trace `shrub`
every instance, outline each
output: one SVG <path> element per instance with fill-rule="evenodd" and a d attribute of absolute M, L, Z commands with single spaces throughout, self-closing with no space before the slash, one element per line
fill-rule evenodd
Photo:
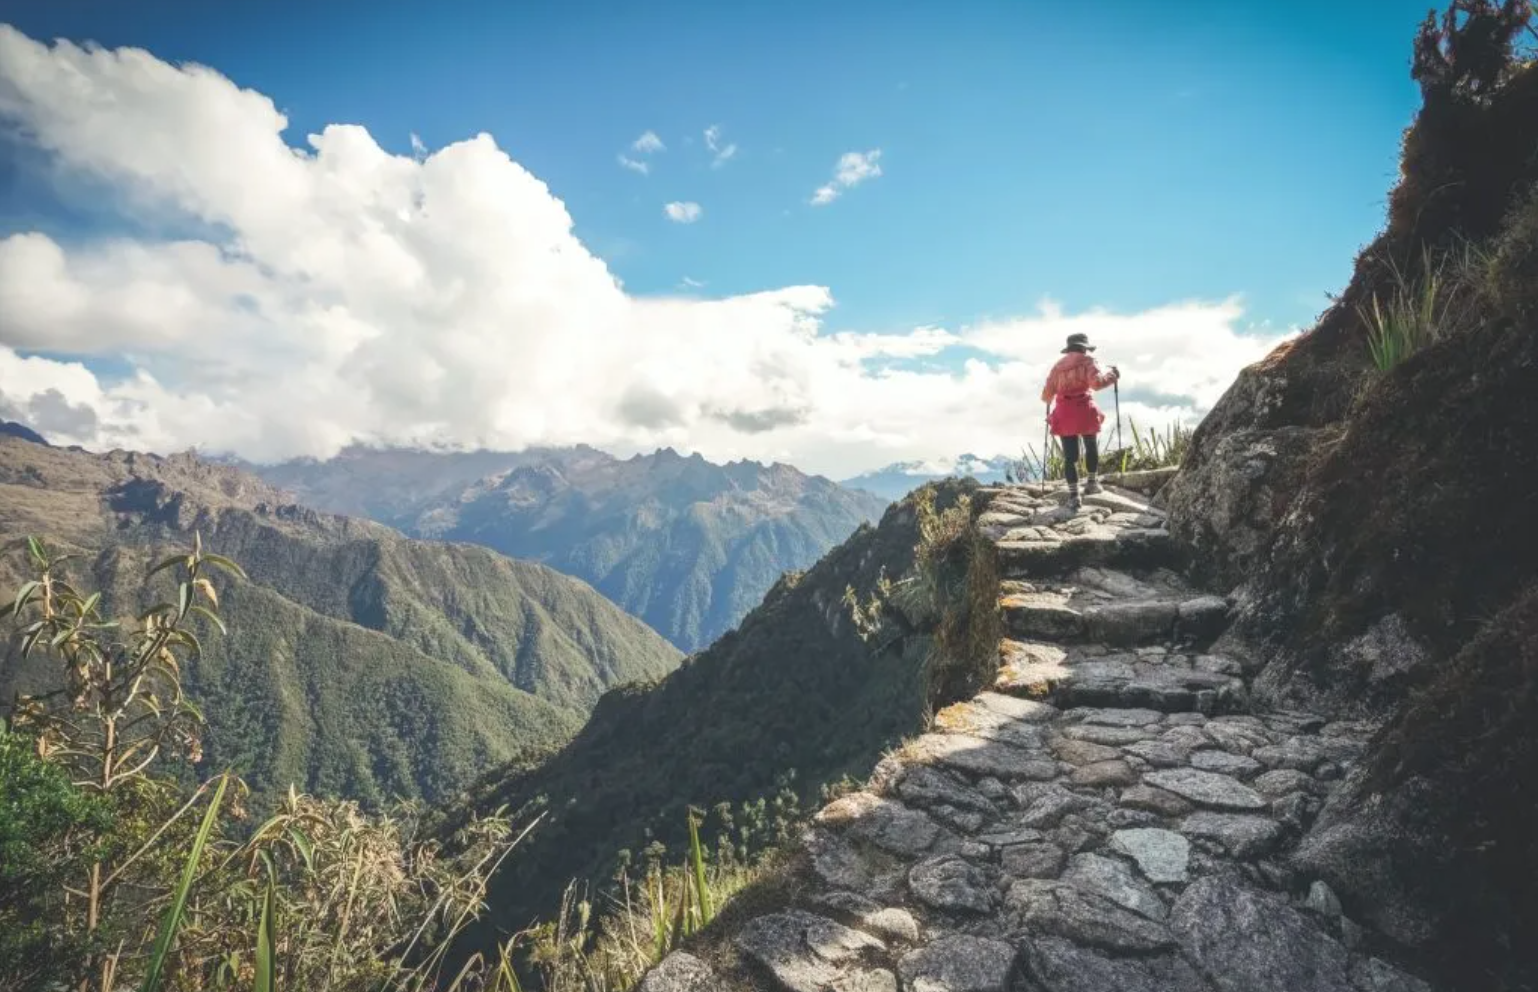
<path fill-rule="evenodd" d="M 973 695 L 990 684 L 998 666 L 998 645 L 1001 633 L 998 609 L 999 576 L 995 548 L 976 528 L 974 506 L 970 495 L 962 495 L 952 507 L 937 511 L 932 487 L 926 486 L 912 495 L 919 525 L 914 573 L 917 594 L 927 603 L 930 614 L 937 617 L 927 672 L 926 703 L 930 714 L 958 699 Z"/>
<path fill-rule="evenodd" d="M 239 841 L 227 837 L 243 814 L 244 783 L 226 772 L 187 794 L 162 768 L 176 757 L 196 759 L 201 716 L 182 694 L 181 671 L 202 645 L 187 623 L 198 617 L 220 629 L 218 594 L 205 566 L 241 576 L 235 563 L 204 551 L 197 538 L 191 550 L 168 557 L 151 571 L 177 571 L 176 595 L 131 621 L 108 622 L 100 613 L 101 595 L 76 590 L 63 570 L 70 556 L 53 554 L 38 540 L 25 542 L 36 577 L 22 586 L 3 611 L 19 624 L 21 649 L 57 660 L 61 686 L 49 693 L 18 699 L 14 721 L 30 735 L 0 734 L 0 959 L 10 978 L 65 980 L 82 992 L 106 992 L 134 984 L 149 992 L 249 988 L 258 977 L 267 986 L 353 992 L 404 992 L 463 987 L 506 964 L 469 960 L 453 977 L 442 974 L 451 941 L 483 907 L 487 881 L 517 842 L 504 812 L 467 821 L 448 846 L 422 836 L 422 810 L 405 805 L 390 815 L 366 816 L 353 804 L 290 793 L 275 814 Z M 201 824 L 194 827 L 191 814 L 202 803 Z"/>
<path fill-rule="evenodd" d="M 19 987 L 39 986 L 65 976 L 63 962 L 82 955 L 81 942 L 50 924 L 49 915 L 63 883 L 85 873 L 96 857 L 98 840 L 112 824 L 110 804 L 74 786 L 60 767 L 38 758 L 35 738 L 0 729 L 0 971 Z"/>

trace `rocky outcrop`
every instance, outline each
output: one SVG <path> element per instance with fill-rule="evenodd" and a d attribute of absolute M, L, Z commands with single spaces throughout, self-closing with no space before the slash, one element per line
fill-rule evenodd
<path fill-rule="evenodd" d="M 1290 425 L 1271 429 L 1244 428 L 1226 435 L 1206 437 L 1201 467 L 1176 477 L 1164 495 L 1164 504 L 1172 516 L 1171 529 L 1177 541 L 1189 550 L 1195 576 L 1221 589 L 1232 590 L 1264 564 L 1278 525 L 1288 510 L 1311 459 L 1332 442 L 1334 430 Z M 1242 374 L 1257 382 L 1257 389 L 1234 392 L 1223 401 L 1230 404 L 1265 403 L 1264 381 L 1277 374 L 1250 368 Z M 1262 420 L 1262 411 L 1249 411 L 1250 418 Z"/>
<path fill-rule="evenodd" d="M 795 904 L 755 916 L 722 938 L 711 963 L 714 987 L 813 990 L 1121 992 L 1362 992 L 1390 988 L 1429 992 L 1430 985 L 1373 954 L 1326 882 L 1289 864 L 1289 856 L 1335 789 L 1356 775 L 1373 727 L 1295 711 L 1253 711 L 1242 665 L 1212 650 L 1229 614 L 1229 603 L 1191 588 L 1169 567 L 1175 560 L 1161 511 L 1128 490 L 1088 498 L 1077 515 L 1061 507 L 1062 492 L 995 490 L 978 524 L 994 540 L 1008 571 L 1000 603 L 1007 628 L 994 689 L 940 711 L 931 729 L 883 760 L 864 787 L 823 807 L 807 829 Z M 694 975 L 694 960 L 679 952 L 652 973 Z"/>
<path fill-rule="evenodd" d="M 1197 576 L 1233 593 L 1235 624 L 1216 650 L 1241 662 L 1256 709 L 1304 708 L 1334 720 L 1387 721 L 1351 774 L 1330 789 L 1323 811 L 1288 861 L 1291 869 L 1326 879 L 1343 904 L 1400 953 L 1412 953 L 1454 988 L 1538 988 L 1538 956 L 1529 936 L 1538 930 L 1537 756 L 1530 742 L 1538 710 L 1533 550 L 1538 544 L 1530 466 L 1538 461 L 1538 296 L 1538 64 L 1514 57 L 1510 44 L 1531 17 L 1527 5 L 1470 0 L 1427 22 L 1416 44 L 1414 67 L 1426 104 L 1406 137 L 1400 182 L 1391 197 L 1388 228 L 1359 258 L 1352 282 L 1318 326 L 1244 372 L 1194 435 L 1192 453 L 1163 496 L 1172 534 Z M 1364 308 L 1407 292 L 1419 308 L 1434 277 L 1435 340 L 1385 373 L 1370 363 Z"/>

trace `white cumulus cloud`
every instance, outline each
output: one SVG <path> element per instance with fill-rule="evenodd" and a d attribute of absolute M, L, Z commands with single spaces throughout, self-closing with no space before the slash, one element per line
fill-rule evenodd
<path fill-rule="evenodd" d="M 665 150 L 665 145 L 655 132 L 648 130 L 631 143 L 630 150 L 638 156 L 644 156 Z M 618 164 L 623 168 L 647 176 L 650 171 L 650 164 L 641 158 L 633 157 L 622 152 L 617 157 Z"/>
<path fill-rule="evenodd" d="M 1182 303 L 1142 314 L 1040 312 L 976 327 L 922 327 L 890 333 L 839 332 L 826 327 L 835 301 L 829 288 L 807 284 L 714 298 L 633 295 L 573 233 L 573 219 L 558 196 L 484 134 L 407 154 L 388 153 L 360 126 L 334 125 L 285 143 L 288 121 L 269 98 L 202 66 L 173 66 L 143 51 L 41 44 L 0 24 L 0 130 L 39 148 L 57 169 L 88 176 L 117 195 L 101 230 L 198 232 L 173 239 L 120 233 L 61 241 L 26 229 L 0 238 L 0 417 L 24 420 L 58 443 L 170 451 L 194 446 L 260 460 L 330 455 L 350 443 L 502 448 L 587 442 L 622 454 L 666 445 L 716 458 L 780 459 L 840 478 L 900 459 L 1017 452 L 1040 427 L 1036 394 L 1066 332 L 1085 330 L 1123 371 L 1123 411 L 1149 424 L 1198 417 L 1242 364 L 1257 359 L 1282 336 L 1248 333 L 1237 300 Z M 843 189 L 879 173 L 873 153 L 838 169 Z"/>
<path fill-rule="evenodd" d="M 702 215 L 702 207 L 697 202 L 675 202 L 665 203 L 664 210 L 665 215 L 674 222 L 687 224 L 696 222 Z"/>
<path fill-rule="evenodd" d="M 738 147 L 735 143 L 720 144 L 721 129 L 719 125 L 712 125 L 704 130 L 704 139 L 708 149 L 712 154 L 711 168 L 720 168 L 736 155 Z"/>
<path fill-rule="evenodd" d="M 826 205 L 837 199 L 844 191 L 883 174 L 879 161 L 882 150 L 875 149 L 865 152 L 848 152 L 842 155 L 835 165 L 833 179 L 815 191 L 810 202 L 814 205 Z"/>

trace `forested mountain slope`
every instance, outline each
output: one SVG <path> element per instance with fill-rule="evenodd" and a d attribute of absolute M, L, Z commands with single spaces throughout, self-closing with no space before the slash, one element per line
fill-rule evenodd
<path fill-rule="evenodd" d="M 251 581 L 220 581 L 228 637 L 205 637 L 205 653 L 186 674 L 189 688 L 210 715 L 205 761 L 212 767 L 232 764 L 260 789 L 281 788 L 292 782 L 315 791 L 378 801 L 395 794 L 439 799 L 455 793 L 481 772 L 533 747 L 557 743 L 576 730 L 605 689 L 628 680 L 659 676 L 677 665 L 678 651 L 578 580 L 474 546 L 410 540 L 379 524 L 321 513 L 285 502 L 282 494 L 244 472 L 181 455 L 168 458 L 121 452 L 99 455 L 0 436 L 0 537 L 9 545 L 30 534 L 83 555 L 74 567 L 81 585 L 104 590 L 110 612 L 149 602 L 164 590 L 143 580 L 149 564 L 170 548 L 183 547 L 199 531 L 206 546 L 241 563 Z M 38 688 L 55 675 L 10 655 L 0 676 L 6 690 Z M 13 547 L 0 566 L 0 581 L 14 588 L 24 563 Z"/>

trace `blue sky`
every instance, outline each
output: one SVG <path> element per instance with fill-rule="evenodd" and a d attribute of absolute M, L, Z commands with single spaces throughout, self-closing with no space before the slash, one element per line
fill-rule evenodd
<path fill-rule="evenodd" d="M 1050 297 L 1071 313 L 1098 307 L 1131 314 L 1190 300 L 1242 299 L 1236 330 L 1307 326 L 1348 278 L 1355 253 L 1379 229 L 1403 131 L 1418 104 L 1407 57 L 1426 0 L 1358 3 L 839 3 L 539 3 L 177 2 L 72 0 L 48 4 L 0 2 L 0 18 L 31 38 L 141 47 L 168 63 L 196 62 L 269 97 L 288 118 L 290 146 L 333 123 L 361 124 L 385 150 L 409 156 L 412 133 L 431 151 L 485 132 L 567 206 L 578 238 L 637 296 L 677 293 L 685 277 L 704 284 L 699 294 L 719 298 L 806 285 L 827 287 L 837 304 L 821 318 L 825 331 L 896 333 L 1014 319 Z M 127 224 L 142 237 L 156 234 L 157 218 L 101 208 L 115 193 L 37 165 L 54 150 L 30 151 L 14 132 L 0 183 L 0 234 L 36 230 L 67 244 Z M 880 172 L 823 207 L 808 203 L 844 153 L 880 150 Z M 647 130 L 667 146 L 647 156 L 644 176 L 616 161 Z M 737 154 L 716 169 L 703 132 L 713 124 Z M 662 209 L 667 202 L 699 203 L 696 223 L 672 223 Z M 129 359 L 98 349 L 85 357 L 92 369 L 124 371 Z M 933 359 L 954 372 L 975 352 L 958 346 Z M 185 233 L 186 218 L 168 217 L 162 232 Z"/>
<path fill-rule="evenodd" d="M 187 3 L 72 0 L 67 3 L 0 3 L 0 17 L 31 35 L 141 46 L 170 61 L 200 61 L 273 98 L 292 120 L 291 141 L 332 121 L 364 124 L 385 147 L 406 151 L 412 131 L 433 147 L 486 130 L 569 205 L 580 235 L 635 292 L 669 291 L 686 275 L 724 293 L 811 282 L 833 288 L 841 324 L 870 330 L 1015 313 L 1047 294 L 1072 306 L 1143 308 L 1175 298 L 1243 293 L 1252 316 L 1282 325 L 1309 322 L 1346 278 L 1355 250 L 1376 232 L 1396 169 L 1398 137 L 1418 102 L 1407 71 L 1409 42 L 1426 1 L 1353 3 L 783 3 L 746 5 L 706 3 L 457 3 L 423 4 L 331 2 Z M 881 148 L 883 175 L 824 210 L 806 210 L 806 199 L 845 150 Z M 616 154 L 648 128 L 667 143 L 647 178 L 617 167 Z M 741 151 L 725 168 L 711 170 L 701 131 L 714 123 Z M 700 223 L 672 226 L 659 209 L 668 200 L 702 203 Z"/>

